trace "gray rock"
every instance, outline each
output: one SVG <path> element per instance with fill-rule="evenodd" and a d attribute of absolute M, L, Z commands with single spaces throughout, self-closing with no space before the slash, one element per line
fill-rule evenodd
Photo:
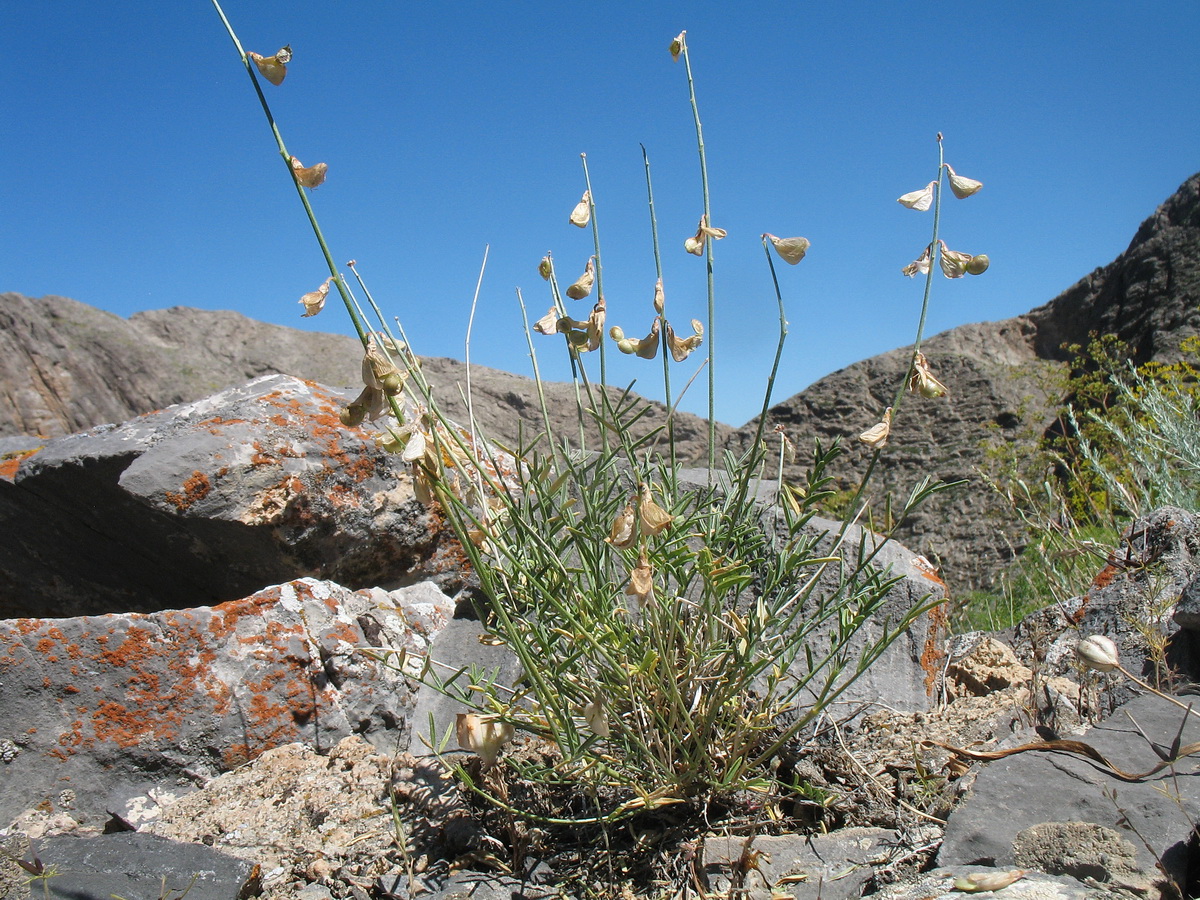
<path fill-rule="evenodd" d="M 847 900 L 861 896 L 863 889 L 873 878 L 877 868 L 888 865 L 897 845 L 897 832 L 879 828 L 846 828 L 830 834 L 802 835 L 762 835 L 749 842 L 742 836 L 711 835 L 704 842 L 704 868 L 712 890 L 722 896 L 731 890 L 752 900 L 769 900 L 773 889 L 790 894 L 797 900 Z"/>
<path fill-rule="evenodd" d="M 325 750 L 353 732 L 392 752 L 407 742 L 412 697 L 407 678 L 359 652 L 366 645 L 393 651 L 423 651 L 452 613 L 451 601 L 428 583 L 388 592 L 378 589 L 354 592 L 333 583 L 305 579 L 266 589 L 240 601 L 186 610 L 55 620 L 0 621 L 0 737 L 16 749 L 0 762 L 0 825 L 36 806 L 96 826 L 114 812 L 135 826 L 153 818 L 160 806 L 218 774 L 250 761 L 267 749 L 300 739 Z M 60 798 L 69 789 L 70 804 Z"/>
<path fill-rule="evenodd" d="M 1093 762 L 1073 754 L 1029 751 L 989 763 L 979 773 L 968 801 L 950 816 L 938 860 L 942 866 L 992 865 L 1004 868 L 1041 860 L 1069 873 L 1093 874 L 1083 862 L 1069 862 L 1051 836 L 1067 833 L 1046 824 L 1090 823 L 1112 834 L 1110 842 L 1095 843 L 1095 854 L 1076 846 L 1081 857 L 1109 853 L 1106 871 L 1112 878 L 1160 880 L 1155 865 L 1161 860 L 1175 879 L 1186 880 L 1187 846 L 1192 837 L 1192 824 L 1200 814 L 1200 760 L 1190 757 L 1156 775 L 1139 782 L 1124 782 Z M 1157 696 L 1136 697 L 1116 714 L 1080 738 L 1127 772 L 1147 771 L 1160 760 L 1131 722 L 1131 718 L 1154 740 L 1169 746 L 1186 714 Z M 1181 740 L 1184 745 L 1200 740 L 1200 718 L 1187 715 Z M 1127 857 L 1127 846 L 1137 854 L 1132 863 Z"/>
<path fill-rule="evenodd" d="M 10 899 L 48 897 L 60 900 L 111 900 L 114 896 L 133 900 L 155 900 L 185 896 L 190 900 L 234 900 L 252 878 L 254 867 L 252 863 L 223 854 L 201 844 L 181 843 L 150 835 L 127 832 L 96 837 L 58 836 L 38 842 L 34 852 L 48 870 L 57 873 L 47 879 L 34 881 L 20 893 L 4 895 Z M 0 857 L 0 867 L 16 867 Z"/>
<path fill-rule="evenodd" d="M 10 537 L 0 544 L 0 618 L 82 615 L 195 607 L 241 598 L 268 585 L 308 576 L 326 578 L 353 587 L 397 587 L 433 576 L 452 589 L 462 582 L 461 549 L 414 498 L 407 464 L 377 447 L 370 431 L 342 426 L 337 416 L 346 396 L 288 376 L 269 376 L 200 401 L 50 441 L 18 459 L 11 471 L 0 468 L 0 528 Z"/>

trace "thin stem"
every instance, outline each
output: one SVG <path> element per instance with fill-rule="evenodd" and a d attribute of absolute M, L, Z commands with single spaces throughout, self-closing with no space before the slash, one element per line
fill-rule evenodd
<path fill-rule="evenodd" d="M 319 225 L 304 188 L 295 177 L 291 156 L 286 147 L 254 71 L 254 67 L 243 48 L 232 26 L 217 0 L 212 0 L 214 6 L 238 52 L 255 89 L 283 160 L 288 170 L 289 176 L 296 188 L 322 253 L 358 336 L 365 346 L 367 339 L 367 330 L 357 313 L 347 287 L 336 265 Z"/>
<path fill-rule="evenodd" d="M 663 273 L 658 230 L 654 202 L 649 159 L 644 145 L 640 145 L 643 157 L 646 181 L 648 202 L 657 285 L 662 283 Z M 670 411 L 672 404 L 670 374 L 670 355 L 666 340 L 666 329 L 668 321 L 665 311 L 665 292 L 664 290 L 663 310 L 660 314 L 660 339 L 662 351 L 665 407 Z M 675 440 L 674 416 L 667 416 L 667 431 L 671 472 L 675 472 L 676 455 Z"/>
<path fill-rule="evenodd" d="M 517 299 L 520 306 L 529 353 L 533 369 L 536 389 L 547 437 L 555 463 L 557 469 L 560 465 L 557 443 L 549 414 L 542 380 L 541 378 L 526 307 L 523 298 L 521 289 L 517 287 L 516 292 Z"/>
<path fill-rule="evenodd" d="M 603 305 L 605 301 L 603 289 L 603 269 L 601 256 L 598 223 L 594 198 L 587 163 L 586 153 L 581 153 L 580 157 L 584 174 L 589 206 L 591 229 L 593 237 L 596 274 L 596 284 L 597 302 Z M 606 361 L 605 348 L 606 342 L 602 336 L 599 347 L 600 359 L 600 384 L 602 389 L 607 385 L 606 374 Z"/>
<path fill-rule="evenodd" d="M 715 376 L 715 297 L 713 271 L 713 240 L 705 240 L 707 283 L 707 335 L 709 364 L 708 371 L 708 453 L 709 485 L 711 485 L 716 459 Z M 702 185 L 704 225 L 712 225 L 706 155 L 701 122 L 696 97 L 688 47 L 684 36 L 682 51 L 687 76 L 690 101 L 693 113 L 697 142 Z"/>

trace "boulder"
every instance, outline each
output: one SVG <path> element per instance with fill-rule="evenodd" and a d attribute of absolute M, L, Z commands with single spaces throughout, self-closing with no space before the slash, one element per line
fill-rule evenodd
<path fill-rule="evenodd" d="M 96 828 L 113 815 L 134 826 L 151 819 L 162 804 L 274 747 L 300 740 L 322 752 L 354 733 L 392 753 L 407 741 L 413 698 L 407 678 L 359 651 L 365 645 L 392 651 L 423 652 L 453 612 L 452 602 L 429 582 L 389 592 L 379 589 L 352 591 L 330 582 L 302 579 L 216 606 L 143 614 L 132 613 L 62 619 L 23 619 L 0 622 L 0 805 L 0 825 L 24 813 L 23 830 L 45 817 L 64 817 Z"/>
<path fill-rule="evenodd" d="M 347 586 L 395 588 L 431 577 L 452 590 L 462 583 L 465 571 L 460 546 L 414 496 L 407 464 L 377 447 L 369 430 L 343 426 L 337 415 L 349 396 L 313 383 L 279 375 L 264 377 L 194 403 L 172 407 L 114 426 L 104 426 L 13 451 L 0 475 L 0 614 L 0 618 L 76 616 L 191 608 L 240 599 L 264 587 L 303 577 L 330 579 Z"/>

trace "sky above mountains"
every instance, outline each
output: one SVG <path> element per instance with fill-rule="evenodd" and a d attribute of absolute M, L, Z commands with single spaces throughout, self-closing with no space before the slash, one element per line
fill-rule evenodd
<path fill-rule="evenodd" d="M 269 54 L 288 43 L 295 54 L 283 86 L 262 85 L 289 151 L 305 163 L 327 162 L 328 181 L 309 195 L 338 265 L 352 258 L 386 313 L 399 317 L 419 354 L 463 358 L 471 303 L 485 247 L 489 247 L 471 344 L 472 362 L 531 375 L 516 288 L 534 320 L 547 312 L 550 292 L 535 269 L 549 251 L 565 288 L 593 251 L 592 234 L 566 222 L 585 187 L 579 153 L 586 153 L 599 223 L 608 322 L 640 337 L 650 324 L 655 269 L 641 145 L 650 159 L 669 315 L 678 323 L 706 316 L 705 262 L 683 250 L 703 207 L 686 72 L 666 51 L 672 37 L 686 28 L 708 160 L 713 224 L 729 232 L 715 247 L 717 417 L 736 426 L 757 413 L 776 344 L 778 315 L 760 233 L 808 237 L 813 247 L 796 268 L 777 264 L 790 330 L 775 396 L 780 401 L 838 367 L 912 341 L 925 283 L 900 274 L 929 241 L 932 218 L 895 202 L 937 176 L 936 132 L 942 131 L 947 162 L 985 187 L 969 200 L 944 199 L 940 234 L 952 249 L 989 255 L 992 267 L 983 276 L 934 281 L 927 335 L 967 322 L 1007 318 L 1042 304 L 1124 250 L 1140 223 L 1200 166 L 1196 0 L 1133 5 L 1115 2 L 933 4 L 929 3 L 375 3 L 225 0 L 224 9 L 247 49 Z M 8 87 L 0 97 L 9 175 L 1 184 L 4 291 L 67 296 L 121 315 L 178 305 L 222 309 L 293 327 L 351 333 L 347 315 L 333 299 L 319 317 L 302 319 L 298 298 L 329 275 L 245 70 L 209 1 L 105 4 L 60 0 L 9 6 L 0 46 Z M 661 398 L 661 364 L 623 357 L 609 347 L 609 379 Z M 534 336 L 543 377 L 570 377 L 560 339 Z M 681 402 L 691 412 L 707 410 L 703 375 Z M 698 369 L 702 350 L 674 368 L 675 391 Z M 573 305 L 575 318 L 586 318 L 591 299 Z"/>

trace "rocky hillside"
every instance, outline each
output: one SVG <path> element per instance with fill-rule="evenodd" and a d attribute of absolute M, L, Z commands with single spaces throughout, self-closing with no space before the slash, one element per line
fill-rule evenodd
<path fill-rule="evenodd" d="M 52 296 L 34 298 L 8 292 L 0 295 L 0 436 L 28 434 L 55 437 L 105 423 L 117 423 L 176 403 L 190 402 L 266 374 L 287 374 L 335 387 L 360 386 L 361 344 L 348 336 L 310 332 L 258 322 L 235 312 L 201 310 L 182 307 L 136 313 L 127 320 L 71 299 Z M 541 413 L 531 379 L 481 366 L 472 366 L 475 415 L 485 434 L 507 443 L 516 442 L 519 423 L 527 439 L 543 430 Z M 427 358 L 422 366 L 445 410 L 462 422 L 467 418 L 460 388 L 465 391 L 465 364 L 450 359 Z M 545 391 L 555 429 L 564 434 L 575 434 L 574 391 L 570 384 L 548 383 Z M 687 459 L 698 458 L 706 445 L 706 423 L 692 415 L 678 414 L 675 438 Z M 722 425 L 718 436 L 724 440 L 733 429 Z"/>
<path fill-rule="evenodd" d="M 1011 558 L 1018 535 L 1013 518 L 978 475 L 985 440 L 1015 441 L 1048 427 L 1051 407 L 1059 398 L 1046 396 L 1047 375 L 1065 365 L 1064 343 L 1086 343 L 1091 332 L 1116 334 L 1130 346 L 1134 361 L 1177 359 L 1181 342 L 1200 327 L 1200 174 L 1191 177 L 1141 225 L 1128 248 L 1111 264 L 1098 269 L 1048 303 L 1021 316 L 999 322 L 967 325 L 933 336 L 923 347 L 935 373 L 950 389 L 950 396 L 933 400 L 907 397 L 880 463 L 878 486 L 903 500 L 916 482 L 926 475 L 947 481 L 966 480 L 968 485 L 929 500 L 901 532 L 902 541 L 943 567 L 942 576 L 955 588 L 987 587 L 1003 564 Z M 843 438 L 850 450 L 837 469 L 840 484 L 856 483 L 871 453 L 853 439 L 891 403 L 911 357 L 911 347 L 891 351 L 838 370 L 770 410 L 770 424 L 783 424 L 800 447 L 810 446 L 812 438 Z M 754 421 L 739 429 L 734 442 L 744 443 L 754 434 Z"/>

